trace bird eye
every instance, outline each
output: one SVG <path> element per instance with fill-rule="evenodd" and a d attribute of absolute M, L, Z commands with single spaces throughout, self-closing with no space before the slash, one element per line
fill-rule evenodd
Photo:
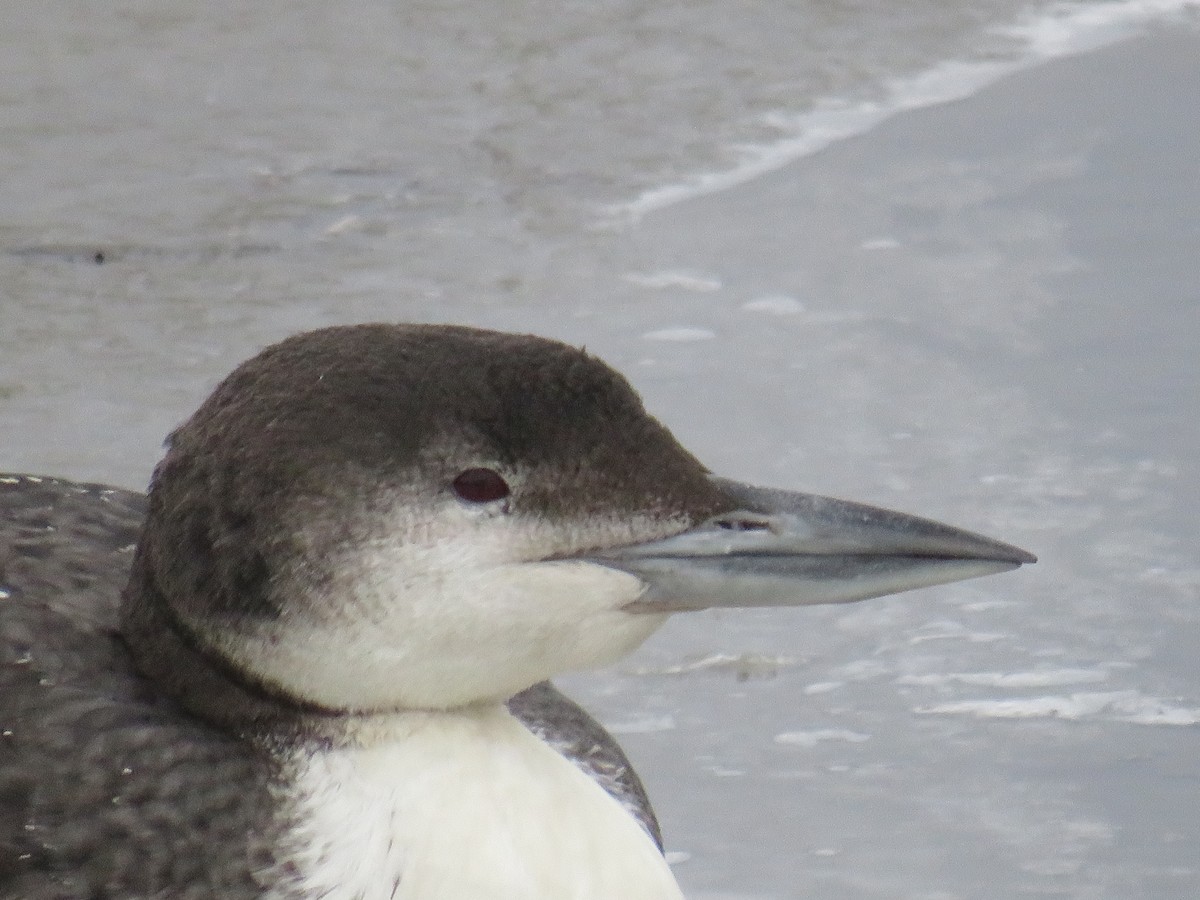
<path fill-rule="evenodd" d="M 460 473 L 452 482 L 453 488 L 458 497 L 465 501 L 473 503 L 484 503 L 502 499 L 510 495 L 510 488 L 502 476 L 489 468 L 471 468 Z"/>

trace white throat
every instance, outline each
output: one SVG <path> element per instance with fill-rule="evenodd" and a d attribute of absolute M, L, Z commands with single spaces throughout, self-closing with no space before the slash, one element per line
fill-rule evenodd
<path fill-rule="evenodd" d="M 293 875 L 283 878 L 276 896 L 306 896 L 342 900 L 682 900 L 670 870 L 650 838 L 621 805 L 584 774 L 524 728 L 501 706 L 443 712 L 414 712 L 374 718 L 359 746 L 331 750 L 296 760 L 296 778 L 287 798 L 295 817 L 293 855 L 280 862 L 291 863 Z"/>

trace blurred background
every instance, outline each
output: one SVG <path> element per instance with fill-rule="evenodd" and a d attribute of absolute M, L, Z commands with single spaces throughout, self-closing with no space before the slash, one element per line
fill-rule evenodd
<path fill-rule="evenodd" d="M 106 4 L 7 4 L 0 16 L 0 468 L 144 487 L 166 435 L 232 366 L 295 330 L 356 321 L 443 321 L 538 333 L 585 345 L 628 375 L 653 411 L 714 471 L 753 482 L 833 494 L 943 519 L 1032 549 L 1042 562 L 1018 573 L 844 607 L 692 614 L 678 619 L 614 670 L 570 676 L 563 685 L 602 719 L 629 750 L 655 799 L 678 878 L 695 900 L 766 898 L 1184 898 L 1200 893 L 1200 516 L 1200 278 L 1200 3 L 1185 0 L 810 2 L 401 2 L 394 0 L 258 3 L 117 0 Z"/>

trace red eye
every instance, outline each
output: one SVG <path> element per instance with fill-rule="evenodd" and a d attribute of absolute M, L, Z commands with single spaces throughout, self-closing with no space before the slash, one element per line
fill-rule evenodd
<path fill-rule="evenodd" d="M 502 499 L 510 495 L 510 489 L 503 477 L 493 470 L 485 468 L 472 468 L 464 471 L 457 476 L 452 483 L 454 491 L 461 499 L 473 503 L 484 503 Z"/>

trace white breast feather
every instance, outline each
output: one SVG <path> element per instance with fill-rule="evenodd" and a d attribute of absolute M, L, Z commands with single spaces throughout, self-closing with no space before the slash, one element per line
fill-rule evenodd
<path fill-rule="evenodd" d="M 502 707 L 447 713 L 408 713 L 385 718 L 386 735 L 372 736 L 363 747 L 331 750 L 300 761 L 292 799 L 299 816 L 292 836 L 296 874 L 279 891 L 335 900 L 682 900 L 671 872 L 650 838 L 621 806 L 579 770 L 532 735 Z"/>

